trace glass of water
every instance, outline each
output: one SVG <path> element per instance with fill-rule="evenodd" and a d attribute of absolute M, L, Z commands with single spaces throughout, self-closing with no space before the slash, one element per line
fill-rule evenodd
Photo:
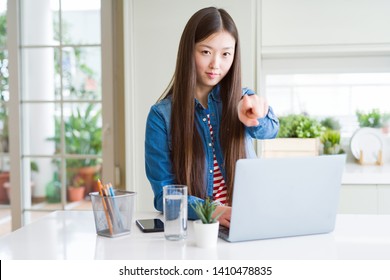
<path fill-rule="evenodd" d="M 187 235 L 187 213 L 188 209 L 187 200 L 187 186 L 183 185 L 168 185 L 163 187 L 163 199 L 164 225 L 164 235 L 167 240 L 178 240 L 185 239 Z"/>

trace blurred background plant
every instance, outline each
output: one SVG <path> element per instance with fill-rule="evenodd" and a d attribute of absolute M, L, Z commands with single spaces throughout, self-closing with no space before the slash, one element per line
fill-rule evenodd
<path fill-rule="evenodd" d="M 382 119 L 381 121 L 382 116 L 379 110 L 380 109 L 375 108 L 370 111 L 365 113 L 365 112 L 358 110 L 357 109 L 356 114 L 359 124 L 360 128 L 365 127 L 380 128 L 382 124 Z"/>
<path fill-rule="evenodd" d="M 94 104 L 88 104 L 84 111 L 77 108 L 71 114 L 68 119 L 64 120 L 65 134 L 65 142 L 66 152 L 70 154 L 91 155 L 101 155 L 102 147 L 101 141 L 102 137 L 101 119 L 101 110 L 94 110 Z M 61 149 L 61 120 L 59 117 L 55 117 L 55 136 L 48 138 L 49 141 L 54 141 L 56 153 L 60 153 Z M 90 159 L 88 158 L 84 160 L 74 159 L 67 159 L 67 167 L 77 167 L 94 166 L 98 164 L 98 159 Z"/>
<path fill-rule="evenodd" d="M 101 116 L 101 110 L 96 110 L 95 104 L 91 103 L 82 109 L 77 107 L 68 118 L 64 120 L 65 148 L 67 154 L 82 155 L 88 155 L 101 156 L 102 152 L 102 139 Z M 86 157 L 84 158 L 69 158 L 66 160 L 67 178 L 68 185 L 72 182 L 74 176 L 79 175 L 83 178 L 86 183 L 87 192 L 91 191 L 94 181 L 94 175 L 100 171 L 102 161 L 101 157 L 95 158 Z M 55 145 L 56 153 L 60 153 L 62 145 L 61 144 L 61 117 L 55 117 L 55 136 L 47 139 L 50 141 L 54 141 Z M 57 166 L 57 170 L 60 170 L 60 162 L 55 159 L 54 162 Z"/>
<path fill-rule="evenodd" d="M 332 117 L 327 117 L 320 122 L 326 129 L 337 130 L 335 131 L 340 131 L 341 127 L 340 122 L 334 118 Z"/>
<path fill-rule="evenodd" d="M 72 181 L 69 186 L 77 188 L 81 187 L 85 187 L 85 181 L 80 175 L 76 174 L 75 176 L 74 174 Z"/>
<path fill-rule="evenodd" d="M 280 129 L 277 138 L 315 138 L 320 137 L 325 130 L 326 129 L 320 122 L 313 118 L 306 115 L 298 115 L 293 114 L 285 116 L 279 117 Z"/>

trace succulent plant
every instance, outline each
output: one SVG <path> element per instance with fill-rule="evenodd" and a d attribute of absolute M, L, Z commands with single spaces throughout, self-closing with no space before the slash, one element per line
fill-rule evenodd
<path fill-rule="evenodd" d="M 199 200 L 195 202 L 195 206 L 191 205 L 198 217 L 202 222 L 204 224 L 209 224 L 217 222 L 217 221 L 224 211 L 223 211 L 213 218 L 212 216 L 214 213 L 218 205 L 217 203 L 213 201 L 208 197 L 203 201 Z"/>
<path fill-rule="evenodd" d="M 344 153 L 344 150 L 340 148 L 340 141 L 341 139 L 340 132 L 336 130 L 327 129 L 329 130 L 325 131 L 321 137 L 321 142 L 323 143 L 324 147 L 324 154 L 339 154 Z"/>

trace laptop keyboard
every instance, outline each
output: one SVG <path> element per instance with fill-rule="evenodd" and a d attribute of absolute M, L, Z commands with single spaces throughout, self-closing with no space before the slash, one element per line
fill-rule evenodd
<path fill-rule="evenodd" d="M 224 235 L 225 236 L 229 236 L 229 228 L 222 226 L 220 226 L 219 229 L 219 233 Z"/>

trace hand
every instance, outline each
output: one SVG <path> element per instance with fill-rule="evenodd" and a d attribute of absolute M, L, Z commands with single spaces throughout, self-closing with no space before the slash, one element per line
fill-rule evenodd
<path fill-rule="evenodd" d="M 265 117 L 268 112 L 268 103 L 265 98 L 259 96 L 255 94 L 249 96 L 245 94 L 240 101 L 237 108 L 238 110 L 238 115 L 239 119 L 242 123 L 248 127 L 257 126 L 259 123 L 257 119 Z"/>
<path fill-rule="evenodd" d="M 227 206 L 217 206 L 217 207 L 212 217 L 214 217 L 216 216 L 223 211 L 223 214 L 219 217 L 218 222 L 219 220 L 220 225 L 224 226 L 228 228 L 230 227 L 231 211 L 231 207 Z"/>

